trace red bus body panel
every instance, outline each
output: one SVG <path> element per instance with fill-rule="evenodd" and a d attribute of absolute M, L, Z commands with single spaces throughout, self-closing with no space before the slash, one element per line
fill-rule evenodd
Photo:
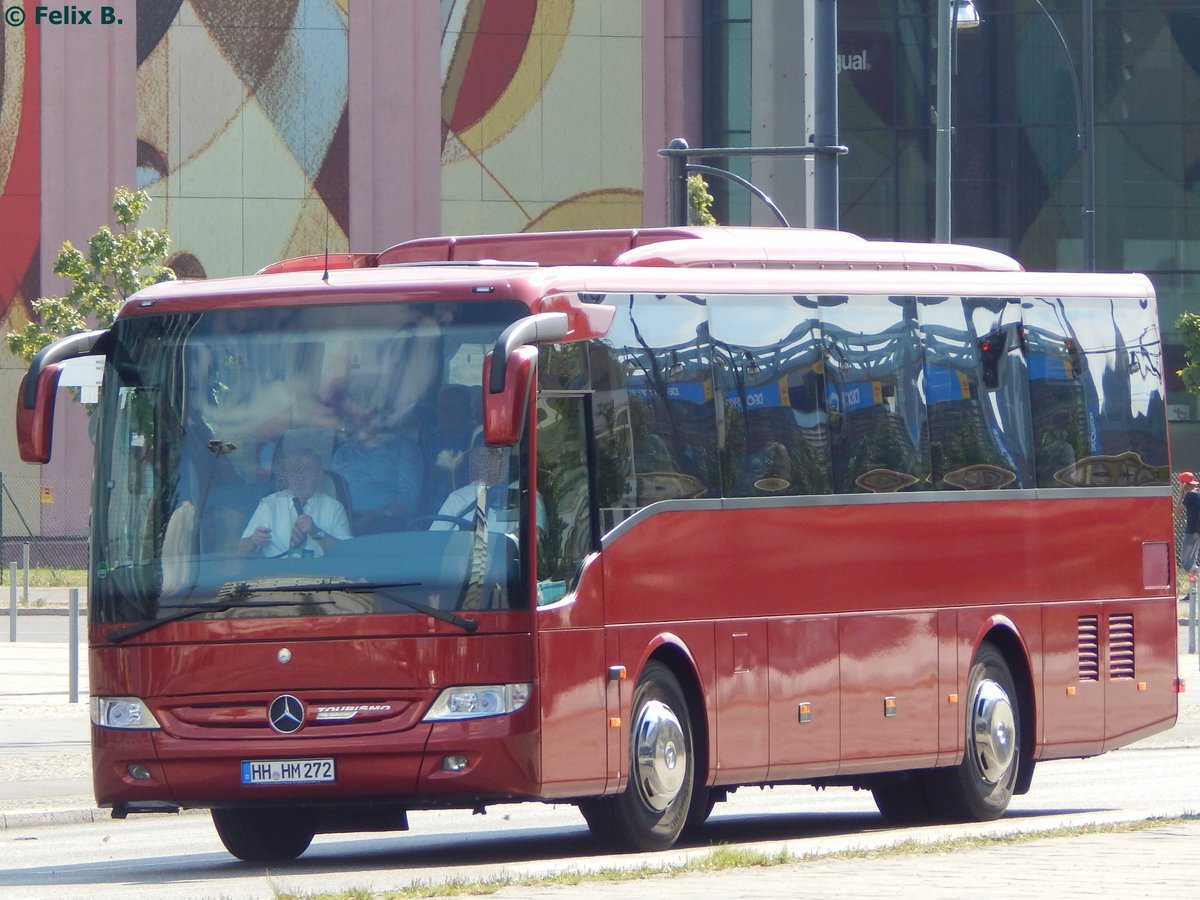
<path fill-rule="evenodd" d="M 620 634 L 618 662 L 637 672 L 655 638 L 667 630 L 691 649 L 699 680 L 710 724 L 709 744 L 715 784 L 795 779 L 951 764 L 962 755 L 962 711 L 950 698 L 963 690 L 973 653 L 993 623 L 1003 622 L 1024 645 L 1032 662 L 1037 759 L 1093 755 L 1171 725 L 1176 713 L 1174 653 L 1138 655 L 1134 679 L 1105 678 L 1106 658 L 1097 681 L 1080 680 L 1080 616 L 1132 614 L 1139 646 L 1174 649 L 1175 602 L 1169 585 L 1144 583 L 1143 555 L 1169 545 L 1171 524 L 1168 502 L 1079 497 L 1068 501 L 910 502 L 666 512 L 649 516 L 606 546 L 604 553 L 605 617 Z M 958 554 L 973 548 L 979 565 L 947 567 L 940 557 L 952 545 Z M 809 703 L 812 720 L 800 724 L 796 707 Z M 887 697 L 895 698 L 896 716 L 884 717 Z M 675 562 L 668 573 L 661 565 L 664 547 Z M 1129 535 L 1153 536 L 1148 550 Z M 768 741 L 744 741 L 750 733 L 770 736 Z M 707 536 L 721 534 L 719 548 Z M 627 692 L 621 714 L 629 715 Z"/>
<path fill-rule="evenodd" d="M 535 739 L 536 721 L 532 704 L 512 715 L 464 722 L 425 723 L 420 720 L 442 688 L 450 685 L 533 681 L 528 613 L 499 614 L 488 630 L 468 635 L 455 628 L 397 616 L 288 620 L 180 622 L 117 646 L 107 645 L 104 628 L 93 626 L 89 689 L 94 696 L 139 696 L 153 707 L 162 731 L 129 732 L 93 726 L 94 778 L 98 803 L 105 805 L 153 800 L 192 806 L 252 801 L 421 799 L 444 793 L 533 796 L 540 781 Z M 246 787 L 238 779 L 242 760 L 325 757 L 337 759 L 337 782 L 330 784 Z M 297 695 L 310 709 L 304 727 L 290 736 L 270 729 L 266 713 L 271 700 L 283 693 Z M 369 711 L 346 721 L 313 721 L 313 710 L 320 706 L 385 706 L 388 712 Z M 462 772 L 441 772 L 443 756 L 467 751 L 471 764 Z M 126 767 L 135 762 L 146 764 L 154 776 L 151 780 L 134 780 Z M 287 648 L 291 660 L 281 664 L 279 651 Z"/>

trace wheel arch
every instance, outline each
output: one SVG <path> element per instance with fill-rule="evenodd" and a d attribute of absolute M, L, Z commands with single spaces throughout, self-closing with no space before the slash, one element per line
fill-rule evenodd
<path fill-rule="evenodd" d="M 655 661 L 667 667 L 678 682 L 687 700 L 689 716 L 693 732 L 693 752 L 695 759 L 696 785 L 710 785 L 712 776 L 709 763 L 711 757 L 709 717 L 702 682 L 694 658 L 684 642 L 674 635 L 660 635 L 650 646 L 640 669 L 644 669 L 647 662 Z"/>
<path fill-rule="evenodd" d="M 1036 727 L 1037 721 L 1036 700 L 1029 652 L 1026 643 L 1014 623 L 1005 616 L 997 616 L 990 620 L 975 643 L 972 660 L 983 643 L 989 643 L 1001 653 L 1009 669 L 1019 694 L 1018 703 L 1021 743 L 1020 749 L 1021 759 L 1016 782 L 1013 789 L 1014 794 L 1023 794 L 1028 792 L 1033 775 Z"/>

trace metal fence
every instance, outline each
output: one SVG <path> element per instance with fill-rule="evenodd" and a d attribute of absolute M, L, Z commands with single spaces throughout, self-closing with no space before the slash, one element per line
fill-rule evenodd
<path fill-rule="evenodd" d="M 0 584 L 6 576 L 10 563 L 25 564 L 25 546 L 29 545 L 28 558 L 30 569 L 55 571 L 87 569 L 89 554 L 88 524 L 90 513 L 90 473 L 83 477 L 62 479 L 53 489 L 44 488 L 41 482 L 41 471 L 30 465 L 27 472 L 0 472 Z"/>

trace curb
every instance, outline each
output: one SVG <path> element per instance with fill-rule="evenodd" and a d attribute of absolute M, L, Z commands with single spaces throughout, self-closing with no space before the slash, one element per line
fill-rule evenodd
<path fill-rule="evenodd" d="M 94 808 L 90 809 L 40 810 L 0 813 L 0 831 L 18 828 L 23 828 L 92 823 L 109 820 L 111 811 Z"/>
<path fill-rule="evenodd" d="M 26 616 L 69 615 L 70 611 L 67 607 L 30 607 L 28 608 L 19 606 L 17 610 L 17 617 L 18 621 Z M 10 611 L 8 606 L 0 608 L 0 618 L 7 619 Z M 88 607 L 80 605 L 79 610 L 80 616 L 86 616 Z"/>

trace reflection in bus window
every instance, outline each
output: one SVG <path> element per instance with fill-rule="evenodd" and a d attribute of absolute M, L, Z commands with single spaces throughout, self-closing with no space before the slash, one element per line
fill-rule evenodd
<path fill-rule="evenodd" d="M 608 350 L 608 359 L 592 363 L 600 368 L 599 380 L 608 386 L 607 396 L 599 399 L 615 420 L 627 415 L 633 467 L 619 503 L 627 507 L 640 507 L 656 501 L 719 495 L 720 482 L 715 434 L 710 354 L 705 307 L 700 299 L 671 295 L 626 294 L 609 296 L 605 302 L 616 307 L 616 317 L 608 334 L 600 343 Z"/>
<path fill-rule="evenodd" d="M 828 433 L 824 399 L 819 323 L 816 303 L 800 296 L 725 296 L 710 298 L 709 309 L 716 389 L 722 401 L 717 411 L 725 496 L 743 497 L 829 493 Z"/>
<path fill-rule="evenodd" d="M 1019 303 L 998 298 L 922 297 L 918 306 L 925 349 L 924 373 L 932 488 L 942 490 L 1019 488 L 1032 486 L 1032 464 L 1029 458 L 1029 419 L 1024 358 L 1021 349 Z"/>
<path fill-rule="evenodd" d="M 594 550 L 591 487 L 586 449 L 588 444 L 585 399 L 580 396 L 543 396 L 538 399 L 538 423 L 537 458 L 539 498 L 545 509 L 544 522 L 540 527 L 537 560 L 538 603 L 554 602 L 571 588 L 583 558 Z"/>
<path fill-rule="evenodd" d="M 921 391 L 922 354 L 914 297 L 821 297 L 820 312 L 824 335 L 826 396 L 830 420 L 833 493 L 889 492 L 927 489 L 930 470 L 926 437 L 925 406 Z"/>
<path fill-rule="evenodd" d="M 1025 318 L 1038 485 L 1046 487 L 1103 487 L 1169 483 L 1160 341 L 1154 314 L 1147 304 L 1094 299 L 1036 298 L 1026 302 Z"/>

